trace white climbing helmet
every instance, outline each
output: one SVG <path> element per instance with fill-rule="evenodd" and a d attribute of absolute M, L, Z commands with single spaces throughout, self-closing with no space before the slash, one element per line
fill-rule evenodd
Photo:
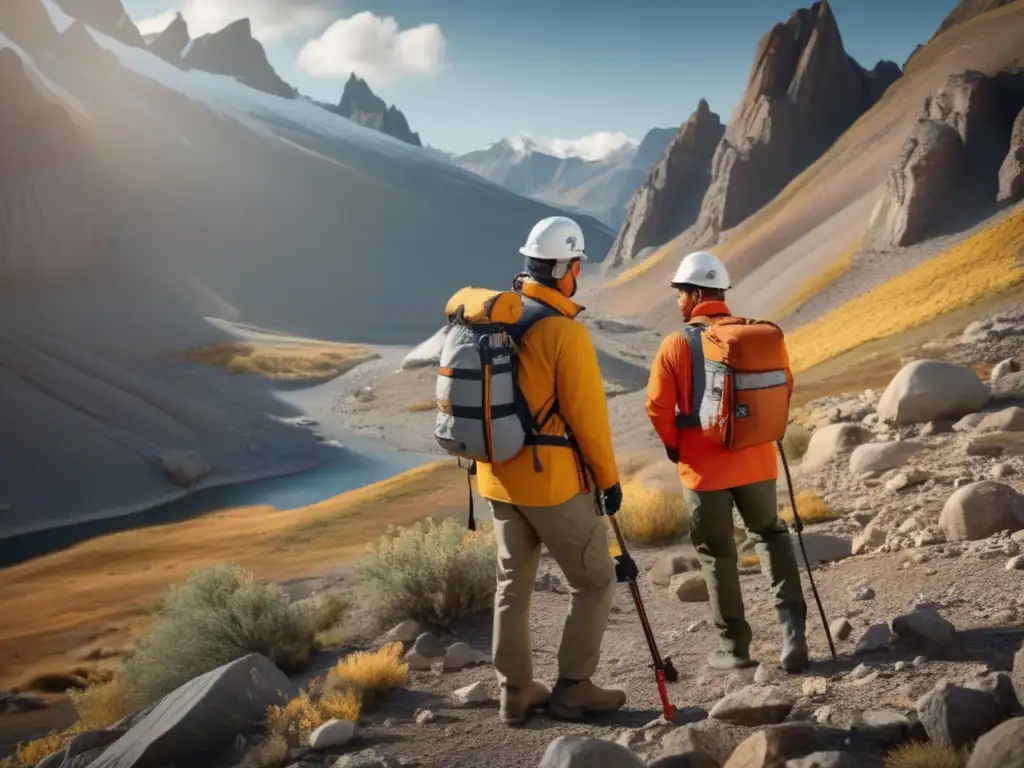
<path fill-rule="evenodd" d="M 530 232 L 524 245 L 518 251 L 529 258 L 550 261 L 569 261 L 576 258 L 586 261 L 587 257 L 584 251 L 584 234 L 579 225 L 571 218 L 560 216 L 552 216 L 539 221 Z"/>
<path fill-rule="evenodd" d="M 725 290 L 731 288 L 731 281 L 725 265 L 717 258 L 708 252 L 698 251 L 689 254 L 683 258 L 671 282 L 672 287 L 678 287 L 684 284 L 688 284 L 712 289 Z"/>

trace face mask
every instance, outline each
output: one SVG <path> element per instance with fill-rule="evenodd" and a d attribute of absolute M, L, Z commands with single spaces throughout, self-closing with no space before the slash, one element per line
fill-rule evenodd
<path fill-rule="evenodd" d="M 575 259 L 571 264 L 566 274 L 557 280 L 556 286 L 560 293 L 567 297 L 571 297 L 576 293 L 578 286 L 578 280 L 581 270 L 581 262 Z"/>

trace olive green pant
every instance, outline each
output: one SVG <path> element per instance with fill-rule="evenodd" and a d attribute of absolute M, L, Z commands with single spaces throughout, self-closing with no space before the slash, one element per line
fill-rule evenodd
<path fill-rule="evenodd" d="M 713 623 L 719 633 L 722 651 L 748 656 L 752 631 L 746 620 L 738 570 L 738 556 L 735 538 L 732 509 L 734 503 L 760 559 L 761 568 L 769 583 L 776 607 L 784 603 L 804 603 L 798 564 L 788 530 L 777 515 L 776 480 L 769 480 L 723 490 L 700 492 L 684 489 L 684 498 L 691 520 L 691 540 L 696 549 L 708 589 Z"/>
<path fill-rule="evenodd" d="M 490 501 L 497 547 L 498 579 L 495 601 L 492 646 L 494 669 L 500 685 L 518 688 L 528 685 L 533 678 L 530 614 L 531 601 L 543 543 L 563 572 L 569 585 L 570 603 L 558 653 L 559 678 L 588 681 L 596 671 L 616 583 L 613 557 L 609 554 L 606 522 L 598 515 L 592 494 L 579 494 L 563 504 L 547 507 L 528 507 Z"/>

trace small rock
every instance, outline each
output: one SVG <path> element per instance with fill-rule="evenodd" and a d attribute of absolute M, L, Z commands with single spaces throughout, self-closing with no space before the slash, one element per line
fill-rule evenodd
<path fill-rule="evenodd" d="M 710 598 L 706 582 L 702 574 L 680 574 L 671 578 L 671 588 L 681 602 L 708 602 Z"/>
<path fill-rule="evenodd" d="M 862 679 L 871 673 L 871 668 L 862 663 L 853 669 L 848 675 L 849 679 L 854 680 Z"/>
<path fill-rule="evenodd" d="M 879 547 L 886 543 L 887 537 L 887 532 L 877 517 L 871 520 L 865 528 L 859 533 L 854 538 L 851 545 L 851 554 L 856 555 L 866 552 L 867 550 Z"/>
<path fill-rule="evenodd" d="M 782 768 L 785 759 L 790 759 L 786 766 L 796 760 L 820 752 L 846 752 L 851 741 L 849 731 L 801 722 L 794 722 L 769 727 L 751 734 L 736 749 L 726 764 L 730 768 Z M 876 764 L 856 763 L 865 768 L 875 768 Z M 814 763 L 802 763 L 801 768 Z"/>
<path fill-rule="evenodd" d="M 867 443 L 860 445 L 854 449 L 850 456 L 849 470 L 851 474 L 857 477 L 874 472 L 878 473 L 900 468 L 913 456 L 919 452 L 923 447 L 920 443 L 908 441 L 881 443 Z"/>
<path fill-rule="evenodd" d="M 671 768 L 680 764 L 696 766 L 720 766 L 726 762 L 745 735 L 740 728 L 713 719 L 706 719 L 700 722 L 673 729 L 662 738 L 659 749 L 651 756 L 655 758 L 650 767 Z"/>
<path fill-rule="evenodd" d="M 861 586 L 851 590 L 851 599 L 857 601 L 867 601 L 872 600 L 876 597 L 874 589 L 869 586 Z"/>
<path fill-rule="evenodd" d="M 789 714 L 793 707 L 793 701 L 784 694 L 781 688 L 774 686 L 747 686 L 726 696 L 715 704 L 710 711 L 710 717 L 737 725 L 752 726 L 765 725 L 782 722 Z"/>
<path fill-rule="evenodd" d="M 478 681 L 457 690 L 453 692 L 453 698 L 460 704 L 465 706 L 482 703 L 489 700 L 490 696 L 484 684 Z"/>
<path fill-rule="evenodd" d="M 598 764 L 604 768 L 643 768 L 644 762 L 640 757 L 627 748 L 610 741 L 574 735 L 561 736 L 550 742 L 541 759 L 539 768 L 590 768 Z"/>
<path fill-rule="evenodd" d="M 891 642 L 891 634 L 888 624 L 878 623 L 869 627 L 859 639 L 854 650 L 854 656 L 884 651 L 888 649 Z"/>
<path fill-rule="evenodd" d="M 913 667 L 919 667 L 924 666 L 927 662 L 927 658 L 924 656 L 916 656 L 912 662 Z"/>
<path fill-rule="evenodd" d="M 754 682 L 760 685 L 768 684 L 775 676 L 775 667 L 762 663 L 758 665 L 753 677 Z"/>
<path fill-rule="evenodd" d="M 1018 702 L 1011 675 L 1003 671 L 989 672 L 982 677 L 967 684 L 966 687 L 992 695 L 1002 710 L 1005 717 L 1009 717 L 1016 713 L 1020 706 Z"/>
<path fill-rule="evenodd" d="M 1013 359 L 1008 358 L 1001 361 L 994 366 L 990 373 L 990 382 L 994 383 L 1008 374 L 1020 371 L 1020 364 Z"/>
<path fill-rule="evenodd" d="M 833 711 L 832 707 L 828 704 L 823 706 L 819 707 L 814 711 L 813 716 L 814 720 L 820 724 L 826 724 L 830 721 Z"/>
<path fill-rule="evenodd" d="M 1016 474 L 1016 471 L 1012 465 L 1000 462 L 993 465 L 990 469 L 990 476 L 994 478 L 1005 478 Z"/>
<path fill-rule="evenodd" d="M 695 633 L 706 625 L 706 620 L 703 619 L 696 621 L 687 626 L 686 631 L 689 633 Z"/>
<path fill-rule="evenodd" d="M 784 768 L 863 768 L 864 764 L 848 752 L 840 751 L 830 751 L 826 752 L 815 752 L 805 757 L 791 759 L 786 761 Z"/>
<path fill-rule="evenodd" d="M 570 591 L 562 575 L 550 570 L 539 574 L 535 582 L 534 591 L 546 591 L 558 594 L 566 594 Z"/>
<path fill-rule="evenodd" d="M 311 750 L 322 750 L 347 744 L 353 737 L 355 732 L 355 723 L 347 720 L 332 719 L 319 726 L 310 733 L 307 743 Z"/>
<path fill-rule="evenodd" d="M 883 744 L 890 749 L 908 740 L 911 731 L 912 725 L 908 717 L 902 713 L 891 709 L 883 710 L 867 710 L 858 715 L 855 721 L 854 731 L 868 734 L 874 742 Z"/>
<path fill-rule="evenodd" d="M 894 667 L 895 672 L 904 672 L 907 668 L 907 663 L 903 660 L 895 662 Z"/>
<path fill-rule="evenodd" d="M 828 679 L 823 677 L 810 677 L 804 680 L 802 687 L 802 691 L 803 695 L 809 697 L 824 695 L 828 692 Z"/>
<path fill-rule="evenodd" d="M 396 768 L 399 764 L 395 761 L 381 754 L 376 750 L 371 748 L 356 753 L 345 755 L 337 759 L 333 764 L 332 768 Z"/>
<path fill-rule="evenodd" d="M 439 658 L 445 655 L 446 650 L 440 640 L 430 633 L 424 632 L 419 635 L 415 640 L 413 644 L 412 650 L 427 659 Z"/>
<path fill-rule="evenodd" d="M 1006 564 L 1006 570 L 1010 571 L 1017 570 L 1024 570 L 1024 555 L 1018 555 L 1009 559 Z"/>
<path fill-rule="evenodd" d="M 939 524 L 949 541 L 973 541 L 987 538 L 1005 530 L 1015 531 L 1024 527 L 1024 502 L 1016 490 L 1009 486 L 992 480 L 986 480 L 960 487 L 947 501 L 940 515 Z"/>
<path fill-rule="evenodd" d="M 191 488 L 197 485 L 211 473 L 212 469 L 209 461 L 196 451 L 168 451 L 160 455 L 160 460 L 163 471 L 177 484 L 186 488 Z"/>
<path fill-rule="evenodd" d="M 410 671 L 430 671 L 432 668 L 432 661 L 421 654 L 414 650 L 409 650 L 402 659 L 407 664 Z"/>
<path fill-rule="evenodd" d="M 651 584 L 662 587 L 669 587 L 673 576 L 695 569 L 690 557 L 679 554 L 667 555 L 658 560 L 648 573 L 648 578 Z"/>
<path fill-rule="evenodd" d="M 486 656 L 461 642 L 456 642 L 448 648 L 445 654 L 443 667 L 444 671 L 457 671 L 486 661 Z"/>
<path fill-rule="evenodd" d="M 887 489 L 894 492 L 898 492 L 921 484 L 928 480 L 931 476 L 926 471 L 914 468 L 910 468 L 891 477 L 885 484 Z"/>
<path fill-rule="evenodd" d="M 918 607 L 914 611 L 892 619 L 892 629 L 901 639 L 905 639 L 923 647 L 931 656 L 943 651 L 949 646 L 953 639 L 956 631 L 953 624 L 941 616 L 933 609 L 929 607 Z"/>
<path fill-rule="evenodd" d="M 420 626 L 416 621 L 408 620 L 400 623 L 389 630 L 382 636 L 381 641 L 383 643 L 400 642 L 404 644 L 412 643 L 422 631 Z"/>
<path fill-rule="evenodd" d="M 830 624 L 830 632 L 834 639 L 838 641 L 842 641 L 847 639 L 853 631 L 853 626 L 846 617 L 841 617 L 833 620 Z"/>
<path fill-rule="evenodd" d="M 418 709 L 414 714 L 414 719 L 416 723 L 422 725 L 431 723 L 436 720 L 436 716 L 433 711 L 426 709 Z"/>

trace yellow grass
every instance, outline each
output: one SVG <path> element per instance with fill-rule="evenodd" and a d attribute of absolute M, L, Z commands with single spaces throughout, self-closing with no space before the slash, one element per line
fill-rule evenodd
<path fill-rule="evenodd" d="M 797 511 L 803 523 L 808 525 L 836 519 L 837 513 L 829 507 L 823 499 L 815 493 L 810 491 L 799 491 L 796 495 Z M 787 504 L 780 510 L 779 515 L 786 523 L 792 525 L 795 521 L 792 507 Z"/>
<path fill-rule="evenodd" d="M 681 495 L 662 490 L 649 488 L 634 482 L 626 485 L 623 490 L 623 507 L 615 516 L 624 538 L 628 541 L 650 544 L 659 543 L 677 538 L 688 530 L 689 522 Z"/>
<path fill-rule="evenodd" d="M 863 241 L 862 236 L 842 254 L 838 259 L 816 275 L 804 283 L 800 288 L 777 313 L 777 319 L 784 318 L 791 314 L 812 298 L 824 290 L 830 285 L 850 271 L 853 263 L 853 257 Z"/>
<path fill-rule="evenodd" d="M 347 690 L 327 692 L 318 700 L 318 708 L 325 720 L 336 719 L 358 722 L 361 712 L 363 703 L 360 693 L 352 688 Z"/>
<path fill-rule="evenodd" d="M 409 666 L 401 660 L 403 649 L 402 643 L 397 642 L 386 645 L 377 651 L 352 653 L 342 660 L 329 671 L 324 689 L 329 692 L 340 691 L 353 688 L 361 694 L 364 700 L 373 698 L 391 688 L 405 685 L 408 681 Z"/>
<path fill-rule="evenodd" d="M 325 721 L 323 715 L 307 693 L 303 691 L 296 697 L 287 702 L 284 706 L 273 706 L 268 709 L 266 719 L 266 725 L 269 732 L 282 738 L 289 746 L 296 747 L 305 743 L 309 735 Z"/>
<path fill-rule="evenodd" d="M 964 768 L 967 764 L 971 751 L 967 748 L 959 750 L 928 743 L 913 742 L 900 747 L 889 753 L 885 760 L 885 768 Z"/>
<path fill-rule="evenodd" d="M 320 574 L 363 556 L 366 543 L 385 533 L 389 525 L 406 525 L 428 514 L 460 513 L 466 503 L 465 474 L 453 461 L 426 465 L 392 478 L 285 514 L 270 506 L 237 508 L 182 522 L 127 531 L 94 539 L 66 549 L 0 570 L 0 592 L 4 597 L 4 621 L 0 623 L 0 690 L 21 685 L 45 671 L 69 667 L 69 660 L 102 633 L 105 645 L 117 647 L 126 643 L 140 630 L 152 602 L 168 585 L 183 581 L 194 567 L 231 561 L 256 572 L 258 578 L 285 579 Z"/>
<path fill-rule="evenodd" d="M 70 698 L 79 717 L 79 723 L 87 730 L 96 730 L 110 727 L 130 713 L 131 707 L 122 686 L 120 679 L 116 678 L 108 682 L 91 686 L 83 691 L 71 691 Z"/>
<path fill-rule="evenodd" d="M 645 274 L 661 263 L 664 259 L 672 250 L 673 241 L 670 242 L 658 248 L 642 261 L 626 269 L 614 278 L 605 284 L 605 288 L 614 288 L 625 284 Z"/>
<path fill-rule="evenodd" d="M 943 314 L 966 307 L 992 294 L 1008 290 L 1022 281 L 1024 271 L 1018 261 L 1024 248 L 1024 209 L 1007 217 L 998 224 L 980 232 L 956 245 L 940 255 L 877 287 L 820 318 L 797 329 L 788 338 L 792 370 L 800 372 L 871 341 L 889 337 L 906 330 L 917 327 Z"/>
<path fill-rule="evenodd" d="M 359 345 L 327 342 L 299 340 L 293 343 L 272 344 L 268 343 L 226 342 L 192 348 L 184 351 L 178 358 L 185 362 L 202 364 L 220 368 L 232 374 L 250 374 L 276 380 L 298 380 L 319 379 L 338 376 L 367 361 L 380 356 Z"/>
<path fill-rule="evenodd" d="M 435 400 L 431 400 L 427 401 L 424 401 L 411 404 L 405 409 L 411 413 L 417 413 L 431 411 L 437 409 L 437 404 Z"/>
<path fill-rule="evenodd" d="M 271 733 L 263 740 L 247 758 L 244 764 L 247 768 L 281 768 L 287 761 L 290 751 L 288 744 L 284 737 L 276 733 Z"/>
<path fill-rule="evenodd" d="M 740 568 L 752 568 L 760 565 L 759 555 L 755 553 L 748 553 L 740 556 L 738 564 Z"/>
<path fill-rule="evenodd" d="M 33 766 L 49 755 L 65 748 L 72 738 L 82 731 L 81 726 L 77 724 L 62 732 L 52 732 L 45 736 L 23 744 L 19 744 L 15 752 L 15 757 L 18 762 L 13 762 L 14 767 L 20 764 L 27 766 Z"/>

